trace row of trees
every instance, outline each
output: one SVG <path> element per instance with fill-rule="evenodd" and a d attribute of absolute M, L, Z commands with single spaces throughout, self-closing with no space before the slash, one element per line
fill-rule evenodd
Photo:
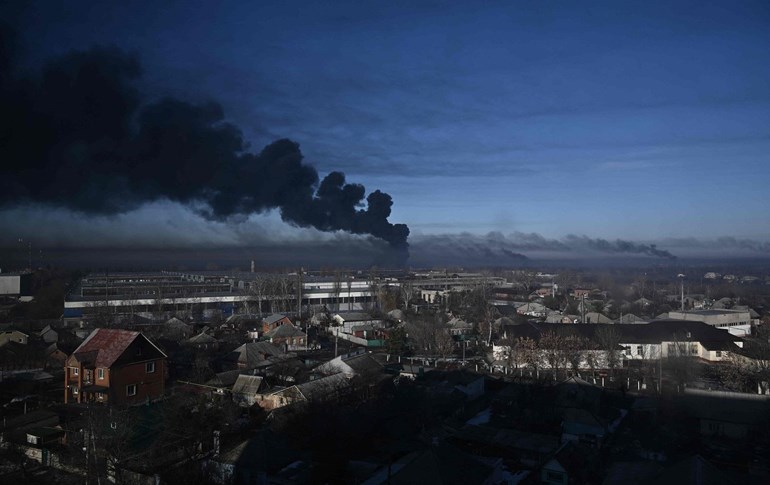
<path fill-rule="evenodd" d="M 621 336 L 617 329 L 608 326 L 597 329 L 594 341 L 564 327 L 559 331 L 545 331 L 537 341 L 528 337 L 521 337 L 514 339 L 505 339 L 500 342 L 503 347 L 508 349 L 505 353 L 505 359 L 509 367 L 536 370 L 543 368 L 547 368 L 557 372 L 562 369 L 566 373 L 570 370 L 578 375 L 586 366 L 593 372 L 606 368 L 613 372 L 621 365 L 621 357 L 619 349 Z"/>

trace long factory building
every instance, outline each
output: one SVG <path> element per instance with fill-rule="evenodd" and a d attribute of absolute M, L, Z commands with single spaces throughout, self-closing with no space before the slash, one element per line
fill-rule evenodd
<path fill-rule="evenodd" d="M 97 313 L 109 313 L 118 316 L 138 315 L 147 317 L 187 314 L 191 316 L 209 316 L 217 313 L 223 316 L 229 316 L 236 313 L 258 313 L 261 299 L 262 313 L 276 311 L 297 313 L 297 298 L 301 295 L 303 312 L 324 308 L 335 311 L 363 309 L 373 301 L 373 282 L 367 278 L 341 277 L 324 277 L 305 274 L 272 274 L 241 272 L 233 273 L 203 271 L 194 273 L 182 272 L 162 272 L 91 274 L 81 279 L 78 285 L 70 290 L 64 301 L 64 319 L 85 319 Z M 297 285 L 301 281 L 302 292 L 297 292 Z"/>

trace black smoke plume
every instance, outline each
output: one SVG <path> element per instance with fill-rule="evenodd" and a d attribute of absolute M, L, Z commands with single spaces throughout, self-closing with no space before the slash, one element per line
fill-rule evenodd
<path fill-rule="evenodd" d="M 463 233 L 459 234 L 423 235 L 413 238 L 412 259 L 421 262 L 435 260 L 434 254 L 439 253 L 447 261 L 453 260 L 461 264 L 507 264 L 525 261 L 534 254 L 546 254 L 579 257 L 594 255 L 641 255 L 672 260 L 677 258 L 668 251 L 660 249 L 654 244 L 642 244 L 619 239 L 612 241 L 584 236 L 568 235 L 560 239 L 550 239 L 536 233 L 524 233 L 518 232 L 507 235 L 497 232 L 491 232 L 485 235 Z"/>
<path fill-rule="evenodd" d="M 89 215 L 106 215 L 127 212 L 151 201 L 166 199 L 193 207 L 206 218 L 229 221 L 274 208 L 279 210 L 284 222 L 327 231 L 341 230 L 378 237 L 406 254 L 409 229 L 405 224 L 390 224 L 392 198 L 378 189 L 366 196 L 363 185 L 346 183 L 344 173 L 332 172 L 319 182 L 317 170 L 304 163 L 298 144 L 287 139 L 278 140 L 257 153 L 250 152 L 239 128 L 227 121 L 221 107 L 214 102 L 195 104 L 168 97 L 150 102 L 143 99 L 135 85 L 142 72 L 138 58 L 115 48 L 98 48 L 70 54 L 48 63 L 34 79 L 14 75 L 12 37 L 0 29 L 0 204 L 0 208 L 32 203 L 65 208 Z"/>

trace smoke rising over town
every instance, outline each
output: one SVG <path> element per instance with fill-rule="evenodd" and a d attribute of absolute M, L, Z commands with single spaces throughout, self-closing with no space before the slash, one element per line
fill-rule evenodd
<path fill-rule="evenodd" d="M 408 226 L 388 222 L 393 202 L 389 194 L 376 190 L 367 194 L 364 185 L 347 182 L 343 172 L 331 172 L 321 180 L 315 168 L 304 162 L 298 143 L 285 139 L 275 141 L 257 153 L 250 151 L 240 129 L 228 121 L 221 106 L 214 102 L 192 103 L 169 97 L 154 100 L 144 98 L 136 86 L 142 70 L 138 57 L 113 47 L 74 52 L 47 63 L 35 77 L 14 76 L 12 37 L 5 31 L 0 48 L 2 72 L 0 102 L 2 139 L 0 154 L 3 163 L 0 184 L 0 208 L 34 204 L 70 210 L 90 216 L 120 214 L 136 209 L 149 202 L 167 200 L 188 206 L 208 220 L 235 222 L 271 209 L 277 209 L 285 222 L 297 226 L 375 236 L 399 251 L 407 251 Z"/>

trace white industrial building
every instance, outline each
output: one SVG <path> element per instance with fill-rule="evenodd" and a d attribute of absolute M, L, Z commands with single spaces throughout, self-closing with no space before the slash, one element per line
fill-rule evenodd
<path fill-rule="evenodd" d="M 710 310 L 674 311 L 668 312 L 668 318 L 673 319 L 692 321 L 701 321 L 711 326 L 724 329 L 735 335 L 742 336 L 751 334 L 751 326 L 752 320 L 750 310 L 709 309 Z"/>
<path fill-rule="evenodd" d="M 215 314 L 226 316 L 241 313 L 270 313 L 276 311 L 296 313 L 300 310 L 296 301 L 301 297 L 301 311 L 310 312 L 325 307 L 330 311 L 361 310 L 372 304 L 375 285 L 370 280 L 344 276 L 322 277 L 305 274 L 273 274 L 238 272 L 229 273 L 221 272 L 157 272 L 147 273 L 92 274 L 83 278 L 67 296 L 64 303 L 64 317 L 68 319 L 83 319 L 98 313 L 126 317 L 138 315 L 147 318 L 166 318 L 170 314 L 207 318 Z"/>

